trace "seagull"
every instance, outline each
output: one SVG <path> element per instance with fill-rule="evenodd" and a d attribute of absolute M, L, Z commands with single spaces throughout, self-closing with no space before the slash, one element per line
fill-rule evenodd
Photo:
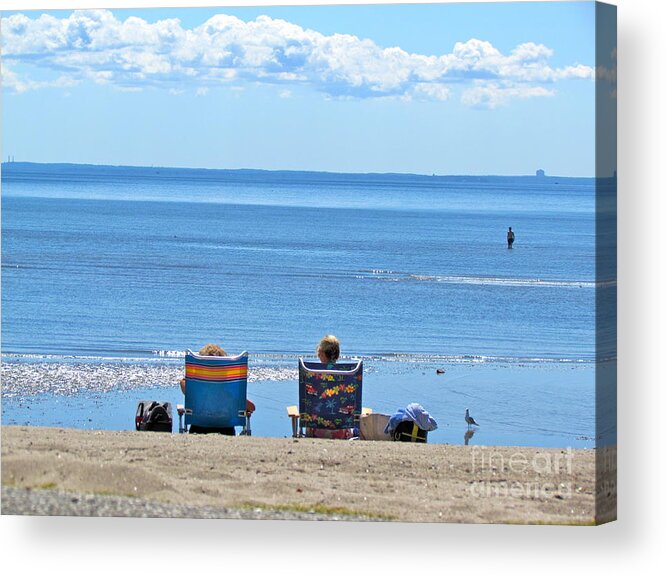
<path fill-rule="evenodd" d="M 469 409 L 466 409 L 465 416 L 465 420 L 468 425 L 468 430 L 472 424 L 473 425 L 477 426 L 480 424 L 477 424 L 473 417 L 472 418 L 469 414 Z"/>

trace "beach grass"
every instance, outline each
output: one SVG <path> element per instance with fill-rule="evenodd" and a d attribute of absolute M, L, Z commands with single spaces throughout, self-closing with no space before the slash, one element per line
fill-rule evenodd
<path fill-rule="evenodd" d="M 258 509 L 272 511 L 276 511 L 300 513 L 306 513 L 364 519 L 388 521 L 392 521 L 399 520 L 397 516 L 384 513 L 372 512 L 364 512 L 344 507 L 336 506 L 330 506 L 322 504 L 315 504 L 311 505 L 305 504 L 270 504 L 247 501 L 238 506 L 242 509 L 254 510 Z"/>

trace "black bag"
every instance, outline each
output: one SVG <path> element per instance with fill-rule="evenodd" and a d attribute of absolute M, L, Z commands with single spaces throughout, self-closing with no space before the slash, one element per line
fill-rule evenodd
<path fill-rule="evenodd" d="M 413 421 L 403 421 L 398 424 L 393 434 L 393 439 L 396 441 L 411 442 L 418 442 L 427 443 L 427 436 L 428 432 L 420 428 Z"/>
<path fill-rule="evenodd" d="M 135 426 L 138 431 L 143 431 L 172 432 L 172 410 L 170 402 L 161 403 L 156 401 L 140 401 L 138 404 L 135 419 Z"/>

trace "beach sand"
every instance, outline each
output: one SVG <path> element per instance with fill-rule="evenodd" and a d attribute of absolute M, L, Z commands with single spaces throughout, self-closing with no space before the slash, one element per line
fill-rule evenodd
<path fill-rule="evenodd" d="M 589 525 L 615 519 L 614 469 L 608 465 L 608 477 L 595 482 L 595 469 L 601 469 L 598 451 L 512 447 L 473 447 L 454 445 L 282 438 L 205 436 L 119 431 L 91 431 L 59 428 L 2 426 L 2 462 L 3 514 L 43 514 L 25 493 L 84 494 L 101 497 L 118 496 L 144 505 L 144 516 L 183 516 L 182 506 L 221 511 L 215 516 L 248 518 L 228 511 L 266 513 L 266 518 L 301 518 L 298 514 L 315 514 L 317 518 L 383 520 L 428 522 L 575 524 Z M 69 509 L 51 508 L 50 514 L 79 514 L 70 505 L 83 499 L 69 497 Z M 121 505 L 114 507 L 113 515 L 133 515 Z M 159 512 L 151 512 L 147 501 L 159 505 Z"/>

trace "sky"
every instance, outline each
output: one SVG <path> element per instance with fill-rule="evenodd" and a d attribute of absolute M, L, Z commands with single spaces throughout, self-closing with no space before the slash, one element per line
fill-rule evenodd
<path fill-rule="evenodd" d="M 593 176 L 595 169 L 595 14 L 593 2 L 480 3 L 220 8 L 178 8 L 26 11 L 2 13 L 2 157 L 20 161 L 190 167 L 497 175 L 534 174 L 538 168 L 559 176 Z"/>

